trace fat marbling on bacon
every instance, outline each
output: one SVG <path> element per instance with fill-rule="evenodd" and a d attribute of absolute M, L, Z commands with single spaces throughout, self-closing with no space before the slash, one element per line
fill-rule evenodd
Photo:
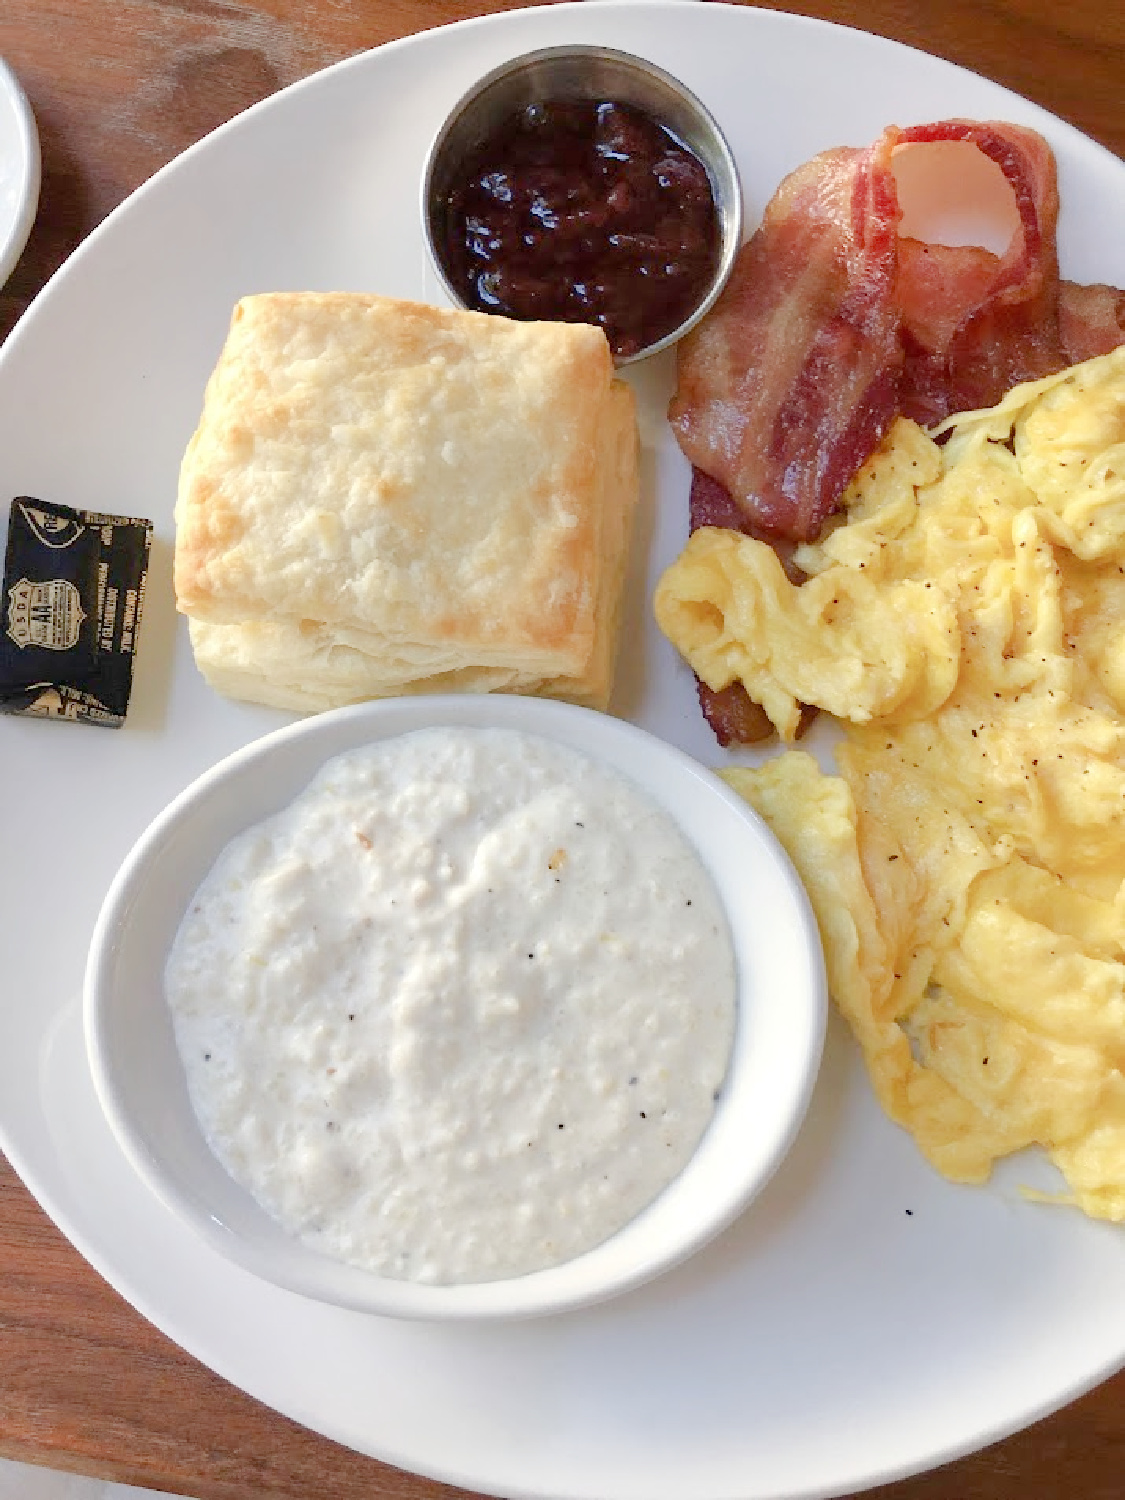
<path fill-rule="evenodd" d="M 1125 339 L 1125 293 L 1106 285 L 1080 286 L 1059 280 L 1056 244 L 1058 197 L 1054 157 L 1046 141 L 1033 130 L 1009 124 L 957 120 L 888 130 L 870 147 L 829 149 L 794 171 L 780 185 L 714 309 L 679 346 L 677 390 L 668 413 L 677 440 L 693 467 L 690 526 L 721 525 L 769 540 L 781 550 L 817 536 L 857 470 L 901 413 L 927 426 L 956 411 L 993 405 L 1013 386 L 1113 349 Z M 1002 256 L 980 247 L 930 244 L 898 235 L 900 209 L 891 158 L 897 147 L 950 141 L 969 142 L 997 164 L 1014 196 L 1019 224 Z M 716 695 L 700 684 L 700 703 L 721 744 L 748 742 L 761 737 L 762 719 L 738 683 Z"/>
<path fill-rule="evenodd" d="M 746 516 L 768 531 L 796 539 L 812 537 L 867 453 L 875 447 L 894 417 L 903 353 L 895 285 L 898 208 L 890 166 L 891 143 L 886 137 L 868 149 L 839 148 L 817 157 L 787 177 L 766 209 L 762 225 L 740 252 L 732 276 L 714 309 L 679 346 L 677 391 L 668 413 L 679 443 L 693 465 L 725 486 Z"/>

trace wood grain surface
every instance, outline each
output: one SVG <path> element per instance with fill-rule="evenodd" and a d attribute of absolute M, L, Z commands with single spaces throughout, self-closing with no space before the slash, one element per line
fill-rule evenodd
<path fill-rule="evenodd" d="M 461 1493 L 358 1456 L 304 1430 L 230 1387 L 166 1340 L 126 1305 L 72 1249 L 0 1159 L 0 1455 L 215 1500 L 451 1500 Z M 0 51 L 19 75 L 35 110 L 42 138 L 44 174 L 40 213 L 25 254 L 0 297 L 0 339 L 53 272 L 121 198 L 186 146 L 256 100 L 348 54 L 423 29 L 487 11 L 516 8 L 510 0 L 0 0 Z M 985 74 L 1029 96 L 1125 157 L 1125 7 L 1115 0 L 891 0 L 817 0 L 772 7 L 835 20 L 901 40 Z M 1053 1417 L 984 1452 L 933 1473 L 868 1492 L 873 1500 L 1120 1500 L 1125 1494 L 1125 1372 Z"/>

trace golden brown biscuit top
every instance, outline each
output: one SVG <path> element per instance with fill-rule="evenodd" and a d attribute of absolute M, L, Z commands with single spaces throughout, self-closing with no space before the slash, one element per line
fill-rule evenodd
<path fill-rule="evenodd" d="M 236 307 L 227 342 L 207 388 L 203 417 L 184 458 L 177 509 L 176 586 L 179 608 L 200 619 L 226 623 L 266 615 L 315 620 L 422 642 L 461 641 L 586 658 L 593 640 L 601 496 L 597 468 L 614 369 L 605 336 L 590 326 L 524 323 L 356 293 L 249 296 Z"/>

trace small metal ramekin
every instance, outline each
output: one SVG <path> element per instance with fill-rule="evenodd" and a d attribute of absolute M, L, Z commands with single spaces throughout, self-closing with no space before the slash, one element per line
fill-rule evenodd
<path fill-rule="evenodd" d="M 713 305 L 728 278 L 742 237 L 742 189 L 731 150 L 712 115 L 695 95 L 662 68 L 631 54 L 598 46 L 574 45 L 541 49 L 510 60 L 485 75 L 457 103 L 438 132 L 428 154 L 422 180 L 421 199 L 424 236 L 434 270 L 453 303 L 465 307 L 464 298 L 452 284 L 438 248 L 444 240 L 444 208 L 461 162 L 504 121 L 532 103 L 553 99 L 611 100 L 642 109 L 672 132 L 702 163 L 709 177 L 720 227 L 720 255 L 714 277 L 695 309 L 678 327 L 634 354 L 617 359 L 619 365 L 631 363 L 671 346 L 699 321 Z"/>

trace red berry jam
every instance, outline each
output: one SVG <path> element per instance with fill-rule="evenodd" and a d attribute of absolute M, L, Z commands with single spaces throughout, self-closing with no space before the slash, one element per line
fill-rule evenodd
<path fill-rule="evenodd" d="M 627 358 L 672 332 L 694 311 L 710 286 L 720 255 L 720 228 L 710 181 L 702 163 L 665 127 L 636 107 L 610 102 L 564 100 L 532 104 L 505 122 L 466 160 L 444 203 L 444 234 L 438 247 L 451 283 L 468 307 L 520 319 L 595 323 L 603 328 L 615 355 Z"/>

